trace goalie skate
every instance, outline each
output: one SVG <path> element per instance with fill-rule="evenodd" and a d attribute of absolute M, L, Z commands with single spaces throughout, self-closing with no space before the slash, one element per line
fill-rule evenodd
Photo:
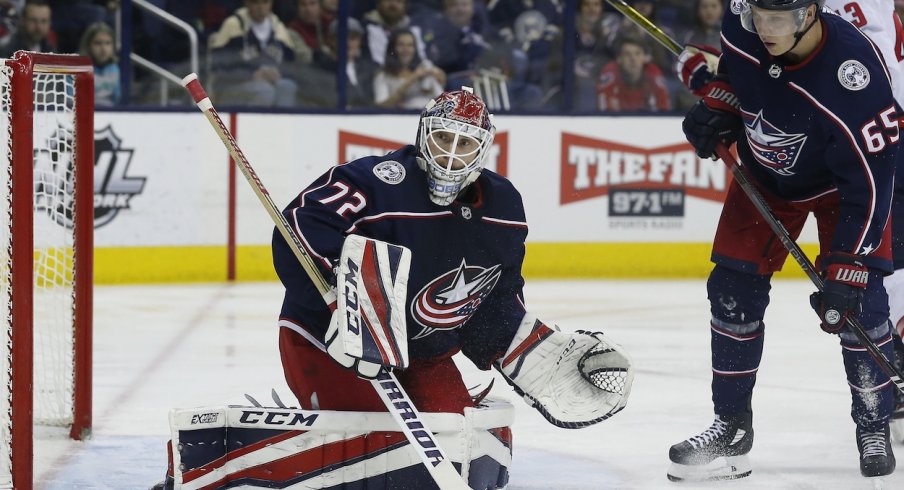
<path fill-rule="evenodd" d="M 735 479 L 748 476 L 752 470 L 747 454 L 752 447 L 753 437 L 752 423 L 750 414 L 742 414 L 734 416 L 717 416 L 712 425 L 704 432 L 675 445 L 670 448 L 669 456 L 672 463 L 666 476 L 672 481 L 705 481 Z"/>

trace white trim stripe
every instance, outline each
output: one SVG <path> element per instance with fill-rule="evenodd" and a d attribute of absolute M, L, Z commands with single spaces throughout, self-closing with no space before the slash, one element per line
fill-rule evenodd
<path fill-rule="evenodd" d="M 723 371 L 712 368 L 712 372 L 720 375 L 735 376 L 740 375 L 753 374 L 758 371 L 758 367 L 753 369 L 744 371 Z"/>
<path fill-rule="evenodd" d="M 862 388 L 857 386 L 853 384 L 849 381 L 848 383 L 851 389 L 860 393 L 869 393 L 877 391 L 882 389 L 886 387 L 892 382 L 889 378 L 887 381 L 879 385 L 873 387 L 867 388 Z"/>
<path fill-rule="evenodd" d="M 390 218 L 424 218 L 446 216 L 455 216 L 451 211 L 441 211 L 439 212 L 422 213 L 406 212 L 387 212 L 369 216 L 364 216 L 353 222 L 351 227 L 346 230 L 345 233 L 351 233 L 361 224 L 367 222 L 389 217 Z"/>
<path fill-rule="evenodd" d="M 762 332 L 752 335 L 745 336 L 735 335 L 717 328 L 711 324 L 711 330 L 715 333 L 735 340 L 742 341 L 749 341 L 757 339 L 762 337 Z"/>
<path fill-rule="evenodd" d="M 505 220 L 497 218 L 493 218 L 484 216 L 485 217 L 481 217 L 481 220 L 496 224 L 499 224 L 512 226 L 527 227 L 527 223 L 522 221 Z"/>
<path fill-rule="evenodd" d="M 323 343 L 302 327 L 286 319 L 280 319 L 278 322 L 278 327 L 287 328 L 299 334 L 323 352 L 326 352 L 326 348 Z"/>
<path fill-rule="evenodd" d="M 326 258 L 316 252 L 307 240 L 301 230 L 298 222 L 297 213 L 300 208 L 295 208 L 292 210 L 293 224 L 294 231 L 299 240 L 303 245 L 309 255 L 315 257 L 320 260 L 327 269 L 331 269 L 331 264 Z"/>
<path fill-rule="evenodd" d="M 868 164 L 867 160 L 850 129 L 842 120 L 802 87 L 792 82 L 788 82 L 789 86 L 806 97 L 810 102 L 816 106 L 838 125 L 848 137 L 852 147 L 855 149 L 868 180 L 870 191 L 870 204 L 867 218 L 864 221 L 863 227 L 855 248 L 852 252 L 857 253 L 863 246 L 867 233 L 871 229 L 872 220 L 876 210 L 876 187 L 874 177 Z"/>
<path fill-rule="evenodd" d="M 760 62 L 757 58 L 752 55 L 745 52 L 733 44 L 722 34 L 721 37 L 721 41 L 733 51 L 739 55 L 745 58 L 749 61 L 753 63 L 757 66 L 760 66 Z"/>
<path fill-rule="evenodd" d="M 820 198 L 827 195 L 838 191 L 837 187 L 833 187 L 823 192 L 813 196 L 809 197 L 803 199 L 791 200 L 791 202 L 796 203 L 801 203 L 806 202 Z"/>

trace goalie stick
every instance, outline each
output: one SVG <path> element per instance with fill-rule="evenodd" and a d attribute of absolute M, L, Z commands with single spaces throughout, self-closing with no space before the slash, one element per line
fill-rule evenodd
<path fill-rule="evenodd" d="M 336 295 L 303 247 L 299 238 L 290 227 L 285 217 L 274 203 L 267 190 L 215 109 L 195 73 L 191 73 L 182 80 L 197 106 L 207 118 L 242 173 L 291 249 L 327 304 L 331 309 L 335 308 Z M 393 373 L 384 369 L 371 383 L 405 436 L 440 489 L 447 490 L 469 489 L 439 445 L 434 435 L 424 423 L 422 417 Z"/>
<path fill-rule="evenodd" d="M 720 143 L 716 148 L 716 154 L 730 170 L 734 178 L 789 253 L 799 265 L 820 292 L 824 291 L 825 281 L 816 270 L 815 267 L 799 246 L 790 236 L 783 224 L 776 218 L 760 193 L 751 182 L 740 162 L 732 155 L 726 145 Z M 849 318 L 848 322 L 852 331 L 878 365 L 890 378 L 898 390 L 904 394 L 904 374 L 887 359 L 873 340 L 869 337 L 864 328 L 856 318 Z M 684 48 L 648 19 L 622 0 L 606 0 L 606 2 L 638 25 L 677 57 Z"/>

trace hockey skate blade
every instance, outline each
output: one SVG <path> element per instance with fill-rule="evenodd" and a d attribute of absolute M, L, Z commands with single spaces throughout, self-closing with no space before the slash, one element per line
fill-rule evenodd
<path fill-rule="evenodd" d="M 694 482 L 706 481 L 727 480 L 742 478 L 751 474 L 752 470 L 748 455 L 744 455 L 729 457 L 720 457 L 705 465 L 685 465 L 676 463 L 672 463 L 667 474 L 668 479 L 675 482 L 687 481 Z"/>
<path fill-rule="evenodd" d="M 884 477 L 869 477 L 868 480 L 870 480 L 872 484 L 872 490 L 884 490 L 886 489 Z"/>

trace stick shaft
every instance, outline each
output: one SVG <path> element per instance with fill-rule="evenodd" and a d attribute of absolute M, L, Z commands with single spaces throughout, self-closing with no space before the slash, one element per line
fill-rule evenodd
<path fill-rule="evenodd" d="M 303 246 L 300 239 L 290 226 L 286 218 L 274 203 L 267 190 L 215 109 L 195 73 L 183 78 L 183 84 L 191 94 L 196 104 L 208 120 L 284 238 L 328 305 L 335 305 L 335 294 Z M 442 490 L 469 489 L 439 445 L 434 435 L 425 424 L 415 406 L 391 371 L 383 370 L 377 379 L 371 380 L 372 385 L 431 475 Z"/>

